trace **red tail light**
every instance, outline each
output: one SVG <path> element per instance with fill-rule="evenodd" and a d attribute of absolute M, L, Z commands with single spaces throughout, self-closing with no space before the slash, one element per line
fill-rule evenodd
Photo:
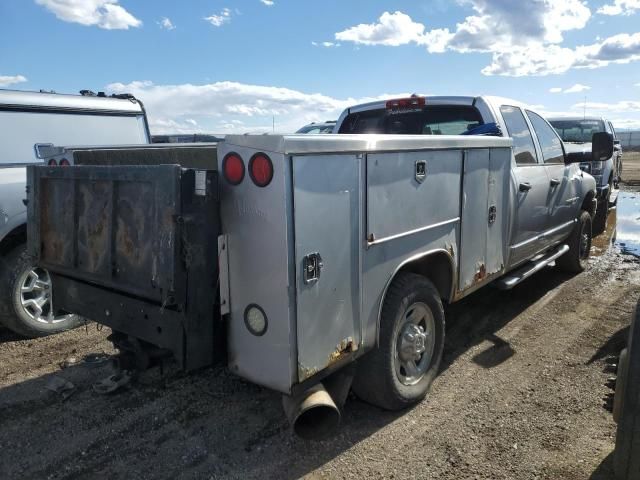
<path fill-rule="evenodd" d="M 233 185 L 237 185 L 241 183 L 244 178 L 245 172 L 245 167 L 243 162 L 241 158 L 238 154 L 234 153 L 228 153 L 223 160 L 223 172 L 226 179 L 229 183 Z"/>
<path fill-rule="evenodd" d="M 271 181 L 273 177 L 273 165 L 269 157 L 263 153 L 257 153 L 250 159 L 249 166 L 249 174 L 255 185 L 259 187 L 266 187 Z"/>
<path fill-rule="evenodd" d="M 386 110 L 408 110 L 421 109 L 426 105 L 426 101 L 425 97 L 420 97 L 416 96 L 414 97 L 398 99 L 393 99 L 386 102 Z"/>
<path fill-rule="evenodd" d="M 50 159 L 48 162 L 48 166 L 57 166 L 57 163 L 55 159 Z"/>
<path fill-rule="evenodd" d="M 60 161 L 59 165 L 62 166 L 70 166 L 70 162 L 65 158 L 64 158 Z"/>

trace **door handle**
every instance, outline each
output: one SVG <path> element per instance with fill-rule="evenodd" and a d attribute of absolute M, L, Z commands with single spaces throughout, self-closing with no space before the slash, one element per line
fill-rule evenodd
<path fill-rule="evenodd" d="M 526 192 L 530 190 L 531 190 L 532 186 L 531 183 L 527 182 L 523 182 L 519 184 L 519 191 L 522 192 Z"/>
<path fill-rule="evenodd" d="M 560 180 L 553 178 L 550 181 L 550 182 L 551 187 L 555 187 L 561 184 Z"/>

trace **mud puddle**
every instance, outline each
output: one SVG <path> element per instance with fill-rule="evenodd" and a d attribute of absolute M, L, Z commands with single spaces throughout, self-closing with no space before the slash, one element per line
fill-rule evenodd
<path fill-rule="evenodd" d="M 614 238 L 614 244 L 624 253 L 633 255 L 640 258 L 640 191 L 633 191 L 623 192 L 621 191 L 618 197 L 616 217 L 617 219 L 616 234 Z"/>
<path fill-rule="evenodd" d="M 622 253 L 632 255 L 640 258 L 640 191 L 620 191 L 618 195 L 616 206 L 611 209 L 608 216 L 606 230 L 601 234 L 593 239 L 592 256 L 602 256 L 612 245 Z"/>

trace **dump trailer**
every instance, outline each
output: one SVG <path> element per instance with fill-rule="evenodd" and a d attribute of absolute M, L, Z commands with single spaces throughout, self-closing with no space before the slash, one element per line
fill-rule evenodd
<path fill-rule="evenodd" d="M 582 177 L 577 164 L 566 164 L 576 198 L 564 210 L 563 233 L 540 240 L 535 232 L 521 232 L 523 197 L 530 195 L 519 186 L 511 138 L 488 136 L 352 135 L 231 135 L 218 145 L 209 165 L 179 164 L 109 165 L 109 156 L 97 153 L 106 163 L 91 161 L 66 167 L 29 167 L 29 242 L 31 254 L 54 275 L 53 305 L 60 311 L 75 312 L 111 327 L 117 347 L 133 353 L 136 365 L 150 365 L 155 357 L 173 355 L 188 370 L 223 360 L 236 375 L 282 393 L 285 410 L 297 433 L 307 439 L 325 435 L 339 422 L 341 406 L 350 388 L 364 400 L 387 409 L 401 409 L 423 399 L 438 371 L 444 344 L 445 322 L 443 304 L 456 301 L 492 282 L 508 289 L 547 265 L 565 258 L 564 266 L 576 272 L 584 268 L 590 242 L 590 215 L 595 188 L 592 177 Z M 554 230 L 548 206 L 534 210 L 543 229 Z M 535 237 L 523 261 L 522 233 Z"/>

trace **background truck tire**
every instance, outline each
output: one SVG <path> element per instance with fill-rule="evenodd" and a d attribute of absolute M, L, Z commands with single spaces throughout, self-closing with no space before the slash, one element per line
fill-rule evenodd
<path fill-rule="evenodd" d="M 592 237 L 592 223 L 590 214 L 586 211 L 581 211 L 578 220 L 566 242 L 569 247 L 569 251 L 556 260 L 557 265 L 561 270 L 572 273 L 579 273 L 585 270 L 591 247 Z"/>
<path fill-rule="evenodd" d="M 611 192 L 613 188 L 613 182 L 610 178 L 608 191 L 606 197 L 598 201 L 596 213 L 593 219 L 593 224 L 592 229 L 593 237 L 602 233 L 606 230 L 606 225 L 610 203 Z"/>
<path fill-rule="evenodd" d="M 608 215 L 609 201 L 610 194 L 608 194 L 606 198 L 602 199 L 602 201 L 598 203 L 598 207 L 595 214 L 593 220 L 592 231 L 593 237 L 602 233 L 606 230 L 606 224 Z"/>
<path fill-rule="evenodd" d="M 0 259 L 0 323 L 21 336 L 33 338 L 60 332 L 76 327 L 83 323 L 83 319 L 75 315 L 68 315 L 55 317 L 49 314 L 51 304 L 50 299 L 51 289 L 47 271 L 39 269 L 34 269 L 26 252 L 25 245 L 20 245 L 12 249 L 7 255 Z"/>
<path fill-rule="evenodd" d="M 439 293 L 432 283 L 424 277 L 413 273 L 399 273 L 390 286 L 383 303 L 378 347 L 364 356 L 359 362 L 353 385 L 353 392 L 362 400 L 388 410 L 398 410 L 416 403 L 424 398 L 438 372 L 442 357 L 445 333 L 445 321 L 443 308 Z"/>

